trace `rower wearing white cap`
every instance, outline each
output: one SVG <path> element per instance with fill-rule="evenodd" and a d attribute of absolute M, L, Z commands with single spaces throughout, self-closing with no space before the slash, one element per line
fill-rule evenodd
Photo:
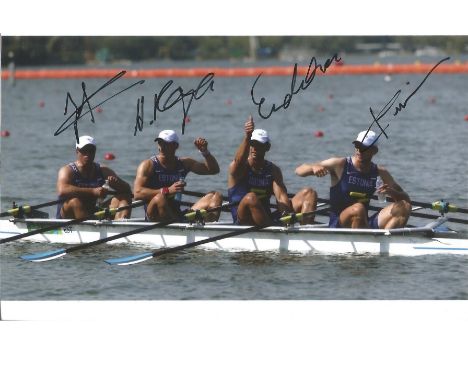
<path fill-rule="evenodd" d="M 76 161 L 62 167 L 58 172 L 57 191 L 60 199 L 65 200 L 58 205 L 57 212 L 57 218 L 64 218 L 71 219 L 84 218 L 93 214 L 97 210 L 96 203 L 98 199 L 104 199 L 108 193 L 109 188 L 103 187 L 106 182 L 111 189 L 115 190 L 116 194 L 112 198 L 108 207 L 115 208 L 126 206 L 131 203 L 131 189 L 128 183 L 118 177 L 114 171 L 107 166 L 94 162 L 96 151 L 96 142 L 94 138 L 90 136 L 81 136 L 75 145 L 76 151 Z M 128 218 L 130 215 L 130 208 L 116 213 L 114 218 L 119 219 Z"/>
<path fill-rule="evenodd" d="M 174 130 L 162 130 L 154 141 L 158 144 L 159 153 L 141 162 L 138 168 L 134 184 L 135 199 L 145 200 L 146 218 L 152 221 L 183 221 L 180 201 L 175 196 L 184 190 L 186 175 L 190 172 L 200 175 L 214 175 L 219 173 L 219 166 L 215 157 L 209 152 L 207 139 L 199 137 L 193 142 L 205 161 L 200 162 L 188 157 L 179 157 L 175 155 L 179 145 L 179 139 Z M 218 192 L 212 190 L 190 207 L 195 210 L 214 208 L 220 206 L 222 202 L 222 195 Z M 218 219 L 220 211 L 207 214 L 204 221 L 214 221 Z"/>
<path fill-rule="evenodd" d="M 265 159 L 266 152 L 270 150 L 271 144 L 268 134 L 265 130 L 255 128 L 251 115 L 244 127 L 245 136 L 237 151 L 234 159 L 229 166 L 228 183 L 228 194 L 230 202 L 239 202 L 238 206 L 232 207 L 231 211 L 234 223 L 245 225 L 255 225 L 274 224 L 276 219 L 283 213 L 296 212 L 307 212 L 315 210 L 317 201 L 317 194 L 312 188 L 307 188 L 300 191 L 289 201 L 280 168 L 273 163 Z M 273 194 L 276 198 L 278 211 L 274 214 L 270 209 L 270 198 Z M 313 222 L 314 218 L 312 215 L 302 221 L 303 224 Z"/>
<path fill-rule="evenodd" d="M 372 157 L 378 153 L 378 137 L 373 131 L 367 130 L 359 133 L 354 141 L 355 151 L 353 157 L 340 158 L 334 157 L 317 163 L 300 165 L 296 170 L 296 174 L 302 177 L 312 175 L 320 177 L 330 174 L 331 178 L 330 197 L 331 212 L 329 226 L 333 227 L 354 228 L 383 228 L 387 229 L 404 227 L 408 220 L 411 210 L 411 202 L 409 196 L 395 181 L 388 171 L 383 167 L 372 162 Z M 377 193 L 384 193 L 395 201 L 369 217 L 368 213 L 369 201 L 377 188 Z M 382 186 L 376 187 L 377 177 L 380 176 L 383 182 Z"/>

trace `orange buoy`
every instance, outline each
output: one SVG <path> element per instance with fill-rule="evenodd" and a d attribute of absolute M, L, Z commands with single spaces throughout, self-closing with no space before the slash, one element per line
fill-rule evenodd
<path fill-rule="evenodd" d="M 38 102 L 38 105 L 40 108 L 44 108 L 45 104 L 46 103 L 42 100 Z"/>
<path fill-rule="evenodd" d="M 7 130 L 3 130 L 0 132 L 0 136 L 3 137 L 8 137 L 10 136 L 10 132 Z"/>
<path fill-rule="evenodd" d="M 104 159 L 107 160 L 113 160 L 115 159 L 115 155 L 111 152 L 107 152 L 106 154 L 105 152 Z"/>
<path fill-rule="evenodd" d="M 317 131 L 315 131 L 314 134 L 315 137 L 320 138 L 324 136 L 324 135 L 323 131 L 319 130 Z"/>

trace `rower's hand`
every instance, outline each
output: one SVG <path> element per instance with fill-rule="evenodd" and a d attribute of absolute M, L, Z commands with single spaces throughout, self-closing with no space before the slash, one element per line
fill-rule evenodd
<path fill-rule="evenodd" d="M 205 139 L 201 137 L 197 137 L 199 138 L 195 139 L 194 144 L 197 149 L 202 152 L 206 152 L 207 151 L 208 141 Z"/>
<path fill-rule="evenodd" d="M 105 198 L 107 196 L 108 192 L 108 190 L 106 188 L 102 187 L 96 187 L 98 188 L 93 188 L 93 195 L 97 198 Z"/>
<path fill-rule="evenodd" d="M 174 194 L 178 192 L 183 192 L 186 184 L 185 181 L 183 181 L 179 180 L 171 185 L 169 188 L 169 192 L 170 194 Z"/>
<path fill-rule="evenodd" d="M 108 176 L 107 179 L 110 187 L 115 190 L 116 189 L 118 188 L 119 181 L 117 177 L 115 176 Z"/>
<path fill-rule="evenodd" d="M 252 116 L 249 116 L 249 118 L 245 124 L 244 127 L 244 129 L 246 137 L 250 139 L 255 128 L 255 124 L 254 124 Z"/>
<path fill-rule="evenodd" d="M 329 172 L 327 168 L 323 166 L 319 165 L 315 165 L 311 167 L 314 175 L 318 177 L 322 177 L 327 175 Z"/>
<path fill-rule="evenodd" d="M 397 200 L 396 196 L 400 194 L 400 192 L 394 188 L 389 185 L 385 183 L 382 186 L 375 190 L 379 193 L 385 194 L 387 196 L 396 200 Z"/>

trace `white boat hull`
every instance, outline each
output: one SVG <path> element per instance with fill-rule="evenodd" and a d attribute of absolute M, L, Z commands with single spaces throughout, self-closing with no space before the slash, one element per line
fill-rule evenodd
<path fill-rule="evenodd" d="M 436 254 L 468 255 L 468 238 L 454 231 L 444 232 L 410 231 L 394 234 L 387 230 L 373 229 L 331 229 L 318 224 L 314 226 L 272 227 L 204 244 L 200 247 L 213 250 L 230 251 L 286 251 L 299 253 L 342 254 L 375 254 L 409 256 Z M 149 245 L 155 248 L 178 246 L 213 237 L 228 232 L 240 230 L 248 227 L 218 223 L 208 224 L 204 226 L 179 223 L 109 241 L 110 244 L 129 243 L 140 245 Z M 46 233 L 33 235 L 20 240 L 39 242 L 70 244 L 87 243 L 152 224 L 147 222 L 128 222 L 88 221 L 82 223 L 53 230 Z M 19 219 L 15 220 L 0 220 L 0 238 L 4 238 L 63 221 L 51 219 Z"/>

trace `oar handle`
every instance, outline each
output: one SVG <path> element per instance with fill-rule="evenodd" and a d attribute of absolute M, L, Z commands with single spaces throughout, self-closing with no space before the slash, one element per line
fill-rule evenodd
<path fill-rule="evenodd" d="M 449 203 L 442 200 L 438 201 L 436 201 L 432 203 L 431 207 L 434 211 L 435 210 L 445 213 L 450 212 L 458 212 L 458 207 L 455 205 Z"/>
<path fill-rule="evenodd" d="M 39 229 L 27 232 L 17 235 L 6 238 L 0 240 L 0 244 L 9 242 L 42 233 L 69 225 L 77 224 L 82 222 L 96 218 L 103 218 L 108 214 L 115 215 L 117 212 L 132 208 L 137 207 L 143 204 L 143 201 L 137 201 L 129 205 L 97 212 L 91 215 L 84 218 L 80 218 L 76 219 L 68 220 L 40 228 Z"/>
<path fill-rule="evenodd" d="M 53 200 L 55 201 L 51 201 L 31 206 L 28 205 L 20 206 L 10 209 L 4 212 L 0 213 L 0 217 L 11 216 L 15 216 L 22 211 L 26 213 L 28 213 L 32 210 L 38 209 L 44 207 L 55 205 L 61 202 L 61 200 Z"/>

